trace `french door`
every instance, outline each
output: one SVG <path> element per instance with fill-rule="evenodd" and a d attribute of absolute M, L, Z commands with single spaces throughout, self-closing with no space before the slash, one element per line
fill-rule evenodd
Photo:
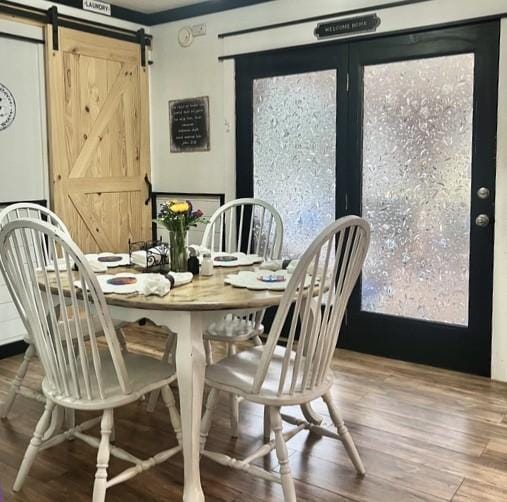
<path fill-rule="evenodd" d="M 497 21 L 348 43 L 329 44 L 243 57 L 237 60 L 237 112 L 238 154 L 237 191 L 239 196 L 253 195 L 269 201 L 281 212 L 286 229 L 284 255 L 297 257 L 326 224 L 345 214 L 361 214 L 372 226 L 372 241 L 362 276 L 350 302 L 340 343 L 341 347 L 485 375 L 490 371 L 497 86 L 499 29 Z"/>

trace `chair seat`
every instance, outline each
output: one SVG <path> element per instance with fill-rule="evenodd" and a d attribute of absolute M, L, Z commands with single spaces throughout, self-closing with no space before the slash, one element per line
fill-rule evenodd
<path fill-rule="evenodd" d="M 206 367 L 206 383 L 212 387 L 216 387 L 227 392 L 241 395 L 251 401 L 263 404 L 281 404 L 282 399 L 285 405 L 298 404 L 313 399 L 311 395 L 323 395 L 322 389 L 327 390 L 332 384 L 332 380 L 328 377 L 322 385 L 310 392 L 296 392 L 292 395 L 280 397 L 278 393 L 278 389 L 285 351 L 285 347 L 276 347 L 270 362 L 266 376 L 260 391 L 252 395 L 252 386 L 265 346 L 258 346 L 249 349 L 243 350 L 216 363 Z M 292 352 L 286 380 L 285 391 L 287 392 L 290 386 L 292 375 L 292 371 L 296 353 Z M 296 384 L 296 390 L 299 391 L 301 380 Z"/>
<path fill-rule="evenodd" d="M 74 409 L 104 409 L 105 402 L 112 408 L 123 405 L 136 400 L 144 394 L 168 384 L 176 378 L 174 365 L 143 355 L 128 353 L 123 354 L 131 388 L 131 392 L 127 395 L 123 394 L 118 381 L 111 356 L 107 349 L 102 349 L 100 353 L 100 357 L 102 369 L 102 385 L 104 398 L 96 401 L 86 399 L 84 380 L 79 377 L 79 386 L 82 391 L 82 400 L 70 399 L 57 394 L 50 385 L 48 379 L 43 380 L 42 388 L 45 395 L 57 404 L 65 405 L 71 403 Z M 90 383 L 93 395 L 98 392 L 98 384 L 93 376 Z M 94 374 L 92 358 L 90 353 L 88 362 L 90 369 L 89 374 Z M 70 386 L 73 379 L 69 373 L 66 379 Z"/>
<path fill-rule="evenodd" d="M 234 316 L 228 316 L 217 322 L 213 323 L 209 325 L 204 333 L 204 338 L 210 340 L 226 342 L 236 341 L 239 342 L 248 340 L 263 333 L 264 329 L 263 324 L 256 327 L 253 321 Z"/>

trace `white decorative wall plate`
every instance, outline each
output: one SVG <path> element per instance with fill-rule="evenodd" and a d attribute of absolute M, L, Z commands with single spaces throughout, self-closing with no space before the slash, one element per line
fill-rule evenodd
<path fill-rule="evenodd" d="M 4 84 L 0 83 L 0 131 L 7 129 L 13 122 L 15 118 L 16 114 L 16 103 L 13 95 L 11 92 Z"/>

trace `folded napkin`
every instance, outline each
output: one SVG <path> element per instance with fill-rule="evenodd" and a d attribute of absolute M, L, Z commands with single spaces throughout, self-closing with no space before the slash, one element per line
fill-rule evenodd
<path fill-rule="evenodd" d="M 169 272 L 166 276 L 170 282 L 172 287 L 176 287 L 184 285 L 192 282 L 193 278 L 193 274 L 190 272 Z"/>
<path fill-rule="evenodd" d="M 94 273 L 106 273 L 108 269 L 107 270 L 107 266 L 103 263 L 99 262 L 98 260 L 92 259 L 88 259 L 88 262 L 91 268 Z"/>
<path fill-rule="evenodd" d="M 169 279 L 160 274 L 143 274 L 140 283 L 139 292 L 145 296 L 156 295 L 162 297 L 166 295 L 170 292 L 171 287 L 171 283 Z"/>
<path fill-rule="evenodd" d="M 148 267 L 147 258 L 148 253 L 144 250 L 138 250 L 131 253 L 131 259 L 134 264 L 144 268 Z M 161 262 L 162 254 L 165 254 L 165 249 L 163 250 L 159 246 L 154 248 L 150 248 L 149 251 L 155 262 L 149 266 L 157 265 Z"/>

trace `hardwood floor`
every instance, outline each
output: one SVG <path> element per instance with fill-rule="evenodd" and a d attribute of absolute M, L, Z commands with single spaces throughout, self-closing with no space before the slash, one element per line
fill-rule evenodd
<path fill-rule="evenodd" d="M 298 500 L 315 502 L 366 501 L 382 502 L 439 501 L 469 502 L 492 501 L 507 501 L 507 385 L 480 378 L 427 367 L 339 350 L 334 359 L 335 382 L 334 397 L 341 409 L 367 469 L 366 478 L 358 478 L 341 444 L 331 439 L 300 433 L 289 442 L 290 463 L 295 477 Z M 90 501 L 97 451 L 78 441 L 67 442 L 40 454 L 22 491 L 14 496 L 10 490 L 23 454 L 37 420 L 42 411 L 42 404 L 19 396 L 8 421 L 0 423 L 0 480 L 6 501 L 72 502 Z M 117 444 L 127 446 L 136 456 L 147 457 L 159 450 L 161 444 L 174 445 L 175 441 L 164 406 L 160 402 L 154 414 L 144 412 L 145 401 L 117 410 Z M 204 459 L 202 463 L 202 481 L 207 501 L 282 501 L 281 487 L 220 466 Z M 166 500 L 181 500 L 183 472 L 181 455 L 109 490 L 107 500 L 124 502 Z M 245 456 L 262 442 L 262 408 L 249 403 L 241 403 L 241 437 L 237 440 L 230 439 L 226 403 L 223 399 L 211 430 L 209 448 Z M 128 331 L 129 350 L 161 354 L 164 338 L 153 329 L 141 334 L 135 329 Z M 0 399 L 4 398 L 8 386 L 20 362 L 20 356 L 0 360 Z M 37 389 L 42 371 L 34 364 L 26 383 L 27 387 Z M 277 470 L 276 456 L 272 456 L 258 463 Z M 110 472 L 114 474 L 126 466 L 121 461 L 113 460 Z M 314 407 L 325 416 L 325 406 L 318 401 Z M 300 412 L 294 408 L 289 411 L 296 416 Z"/>

